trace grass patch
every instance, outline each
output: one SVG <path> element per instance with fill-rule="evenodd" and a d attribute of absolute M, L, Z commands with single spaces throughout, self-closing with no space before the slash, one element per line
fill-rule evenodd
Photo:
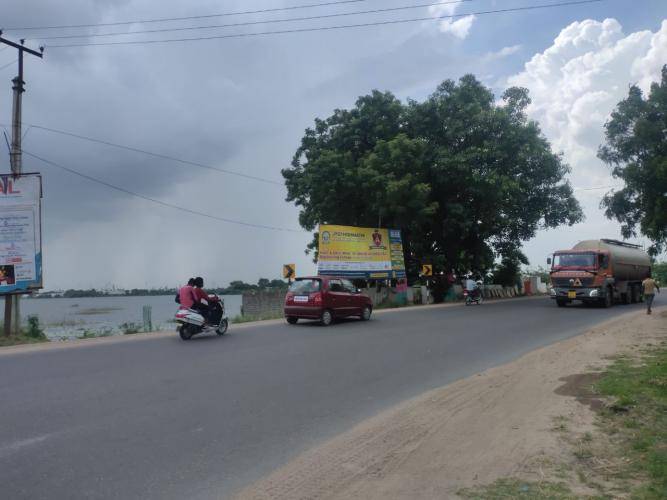
<path fill-rule="evenodd" d="M 644 484 L 638 487 L 632 487 L 630 492 L 633 498 L 644 499 L 667 499 L 667 347 L 663 345 L 645 353 L 640 360 L 633 360 L 626 357 L 618 358 L 609 368 L 596 385 L 599 393 L 610 398 L 611 404 L 600 413 L 600 424 L 605 432 L 613 436 L 620 449 L 620 453 L 628 458 L 625 473 Z"/>
<path fill-rule="evenodd" d="M 279 312 L 271 312 L 260 315 L 238 315 L 232 318 L 231 319 L 231 323 L 234 324 L 246 323 L 260 321 L 276 319 L 281 319 L 285 317 L 282 311 Z"/>
<path fill-rule="evenodd" d="M 500 479 L 489 485 L 463 489 L 457 492 L 458 495 L 464 498 L 475 500 L 505 500 L 509 499 L 528 500 L 573 500 L 581 497 L 574 494 L 565 483 L 546 482 L 532 482 L 511 478 Z"/>
<path fill-rule="evenodd" d="M 27 319 L 27 324 L 23 327 L 20 335 L 16 336 L 5 337 L 4 335 L 0 336 L 0 347 L 11 346 L 16 345 L 41 343 L 50 341 L 40 327 L 39 318 L 36 316 L 29 316 Z"/>

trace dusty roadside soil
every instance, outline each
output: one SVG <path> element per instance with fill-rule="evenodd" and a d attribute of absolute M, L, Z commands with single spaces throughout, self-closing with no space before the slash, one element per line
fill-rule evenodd
<path fill-rule="evenodd" d="M 577 380 L 587 380 L 578 376 L 602 369 L 614 355 L 639 349 L 667 338 L 667 308 L 655 309 L 652 316 L 634 313 L 598 326 L 585 334 L 530 353 L 511 363 L 429 392 L 364 422 L 342 435 L 298 457 L 292 462 L 239 493 L 237 500 L 258 499 L 415 499 L 454 498 L 460 489 L 493 482 L 499 478 L 510 476 L 535 481 L 553 478 L 554 472 L 549 464 L 572 461 L 571 453 L 554 427 L 565 418 L 570 426 L 581 432 L 594 429 L 591 402 L 575 398 Z M 584 486 L 572 483 L 572 492 L 589 493 Z"/>

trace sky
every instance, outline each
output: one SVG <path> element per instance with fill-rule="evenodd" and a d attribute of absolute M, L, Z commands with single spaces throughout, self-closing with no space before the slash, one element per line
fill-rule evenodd
<path fill-rule="evenodd" d="M 633 83 L 646 90 L 667 61 L 667 4 L 662 0 L 613 0 L 545 9 L 483 14 L 479 12 L 556 3 L 552 0 L 473 0 L 400 10 L 295 21 L 127 35 L 91 37 L 96 34 L 282 20 L 438 3 L 426 0 L 364 0 L 301 9 L 164 22 L 135 22 L 327 3 L 323 0 L 229 0 L 225 1 L 127 0 L 25 0 L 2 6 L 4 36 L 14 40 L 25 37 L 28 47 L 46 46 L 43 60 L 26 57 L 24 107 L 24 171 L 40 171 L 44 178 L 43 221 L 44 280 L 46 289 L 75 288 L 177 286 L 192 275 L 204 276 L 208 285 L 224 286 L 231 281 L 279 277 L 282 264 L 296 263 L 298 275 L 315 273 L 315 266 L 304 251 L 311 236 L 298 226 L 298 209 L 288 202 L 280 173 L 291 161 L 306 128 L 375 89 L 392 91 L 398 98 L 424 100 L 441 81 L 472 73 L 499 96 L 509 85 L 528 87 L 532 100 L 528 113 L 573 169 L 570 178 L 587 219 L 576 226 L 541 231 L 523 247 L 533 266 L 545 264 L 548 254 L 582 240 L 604 237 L 620 238 L 619 225 L 606 219 L 598 205 L 607 189 L 588 189 L 621 184 L 596 157 L 605 121 Z M 400 20 L 416 18 L 429 20 L 342 29 L 163 43 L 65 47 L 61 45 L 194 38 Z M 0 51 L 0 125 L 11 124 L 11 80 L 16 74 L 15 50 Z M 152 156 L 47 131 L 37 126 L 68 132 L 163 155 Z M 56 167 L 53 163 L 154 200 L 199 213 L 187 212 L 128 194 Z M 0 171 L 10 171 L 7 150 L 0 157 Z M 48 29 L 43 27 L 108 24 L 104 26 Z M 164 157 L 176 157 L 191 163 L 175 162 Z M 27 153 L 49 160 L 46 164 Z M 76 35 L 81 38 L 49 38 Z"/>

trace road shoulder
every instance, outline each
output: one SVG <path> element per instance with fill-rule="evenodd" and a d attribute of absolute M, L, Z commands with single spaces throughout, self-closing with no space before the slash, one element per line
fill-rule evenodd
<path fill-rule="evenodd" d="M 594 429 L 595 414 L 589 405 L 583 404 L 562 388 L 574 377 L 603 369 L 615 354 L 640 350 L 650 344 L 667 337 L 667 312 L 661 307 L 653 316 L 631 313 L 597 326 L 584 334 L 532 352 L 515 361 L 429 392 L 363 422 L 348 432 L 298 457 L 290 463 L 239 493 L 237 499 L 404 499 L 452 498 L 462 489 L 491 483 L 505 476 L 539 481 L 550 464 L 569 461 L 571 453 L 556 430 L 559 419 L 564 418 L 581 432 Z M 582 486 L 573 493 L 584 495 L 594 493 Z"/>

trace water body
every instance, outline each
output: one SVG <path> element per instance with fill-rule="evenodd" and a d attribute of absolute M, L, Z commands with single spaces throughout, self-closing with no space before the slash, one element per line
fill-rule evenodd
<path fill-rule="evenodd" d="M 134 324 L 141 328 L 143 321 L 143 306 L 151 306 L 153 330 L 175 329 L 175 325 L 172 320 L 178 307 L 173 296 L 148 296 L 144 297 L 111 297 L 34 299 L 26 298 L 21 301 L 21 314 L 24 319 L 32 315 L 38 316 L 42 327 L 50 339 L 63 339 L 80 337 L 85 332 L 116 334 L 122 333 L 124 324 Z M 228 314 L 231 318 L 241 313 L 242 295 L 228 295 L 223 297 Z"/>

